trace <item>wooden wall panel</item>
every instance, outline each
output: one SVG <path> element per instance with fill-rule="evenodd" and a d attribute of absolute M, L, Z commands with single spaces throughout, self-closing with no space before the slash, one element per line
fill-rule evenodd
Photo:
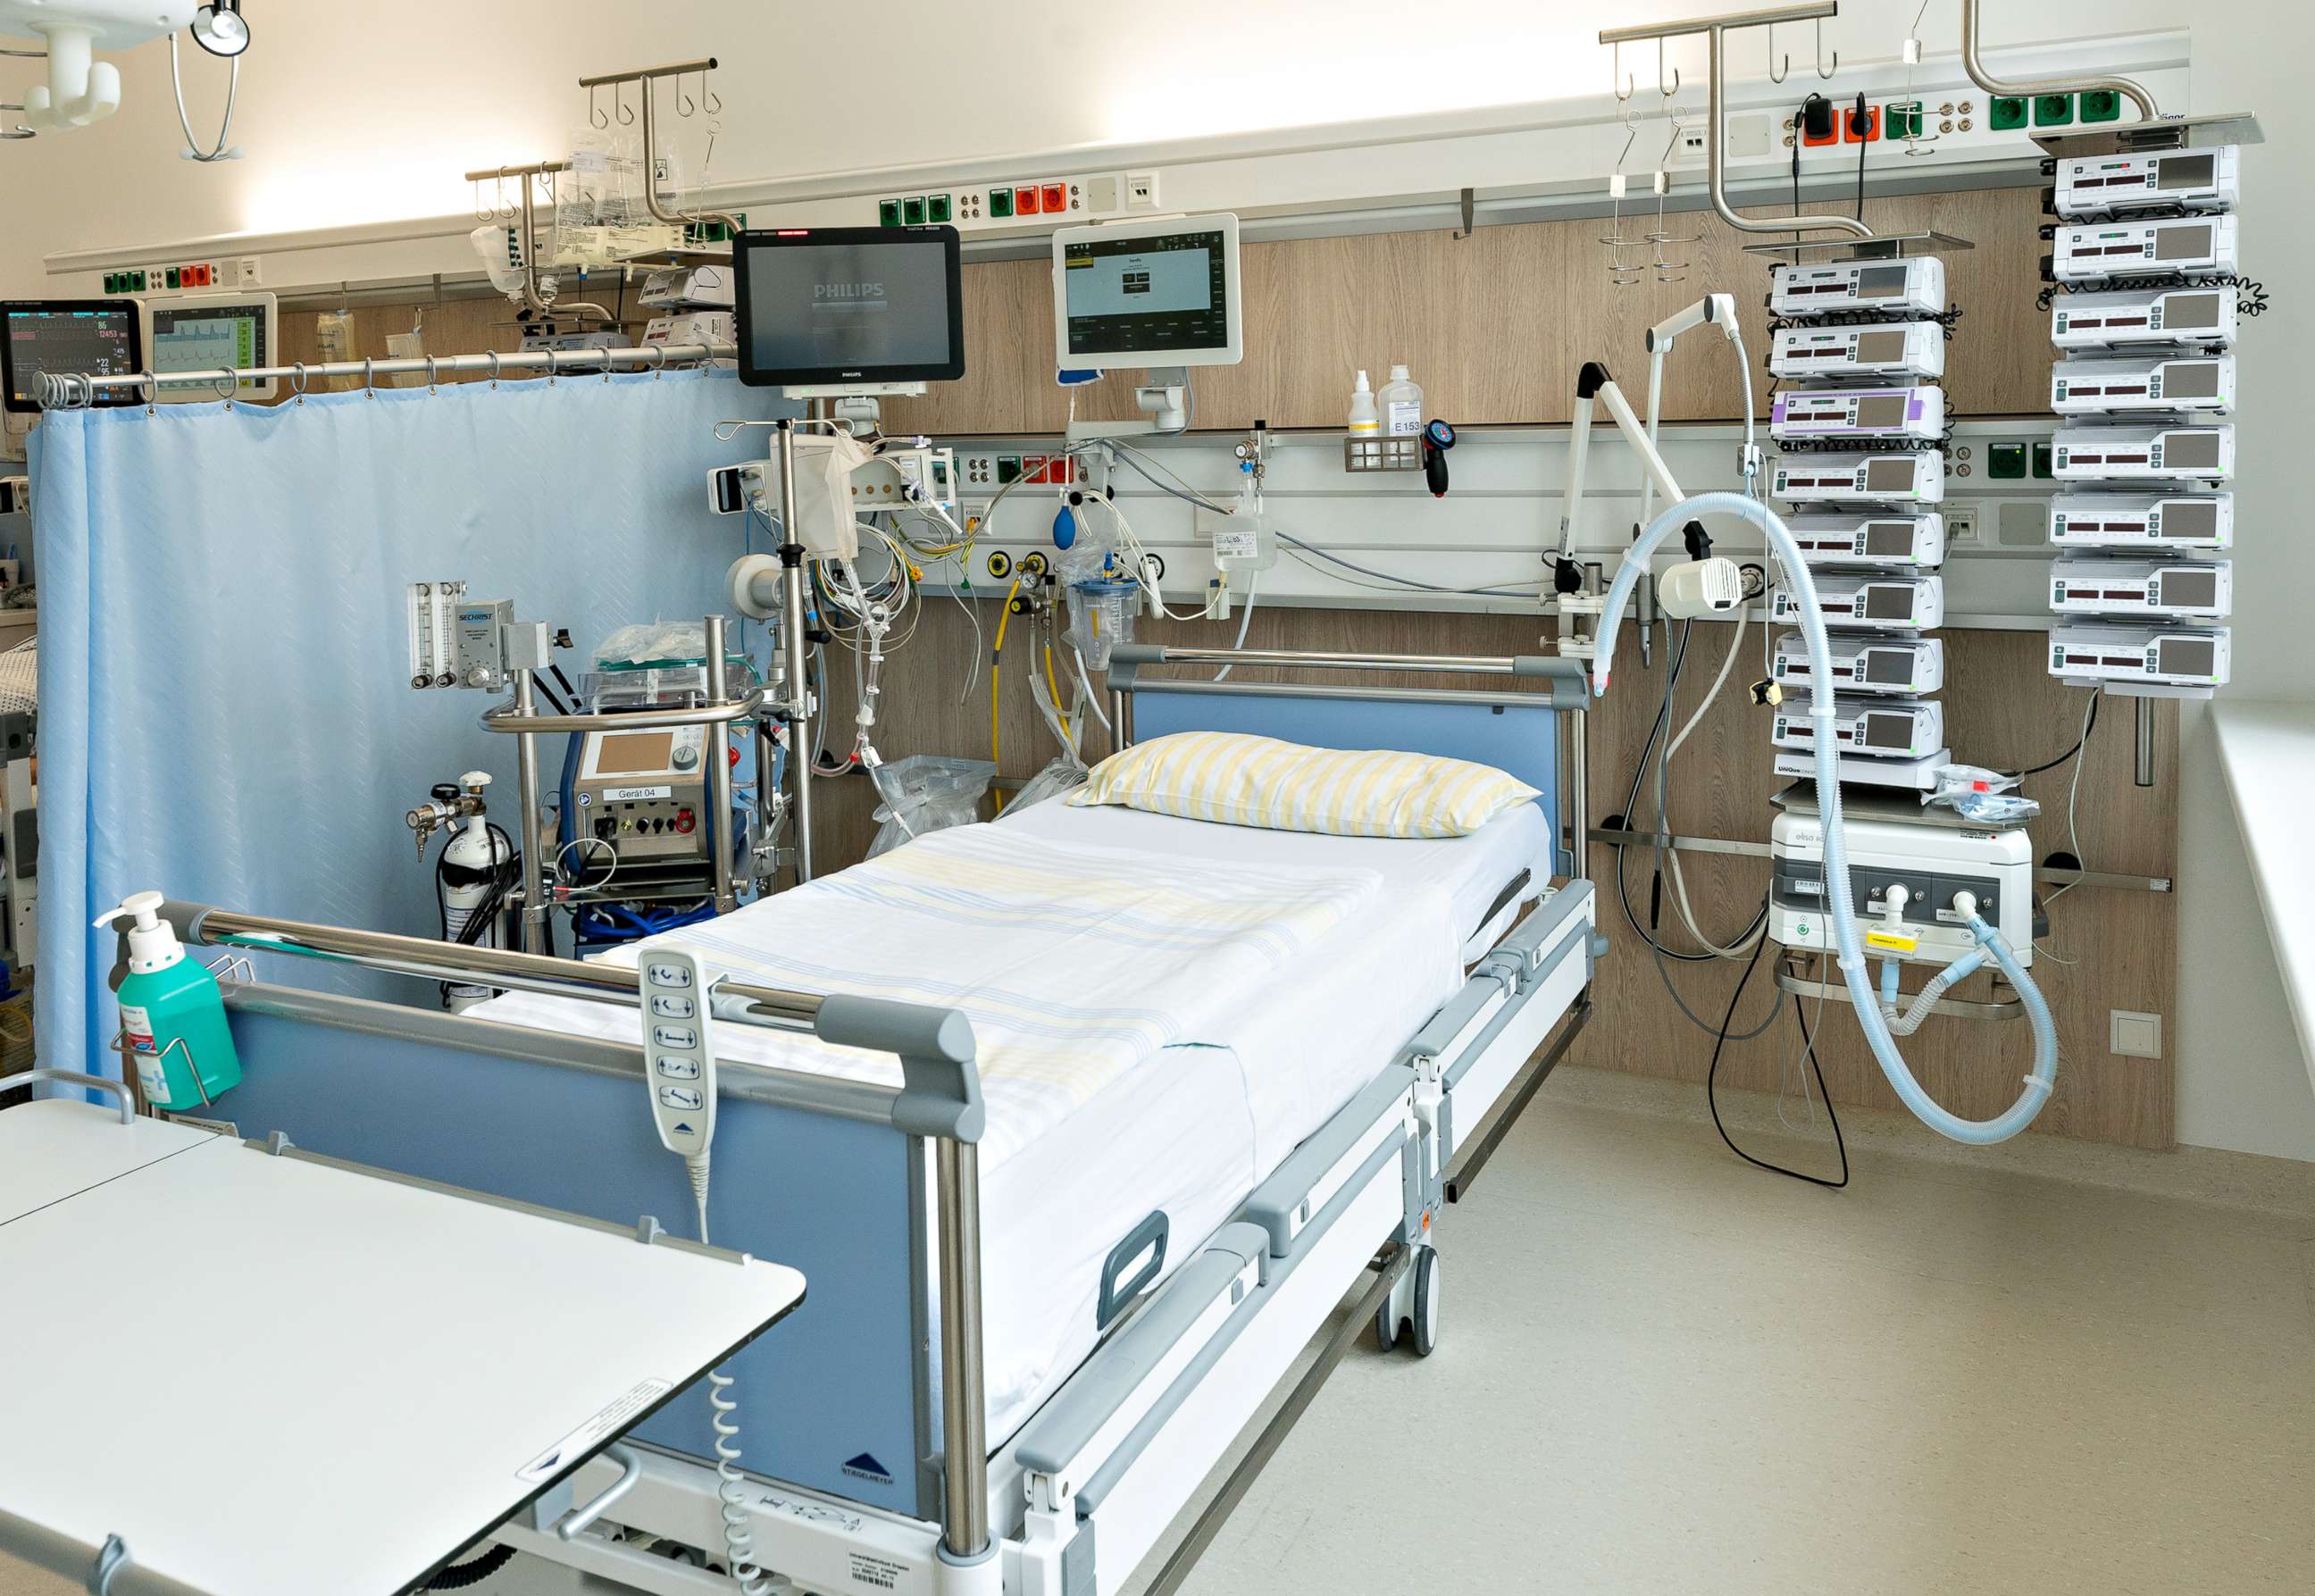
<path fill-rule="evenodd" d="M 1734 292 L 1751 358 L 1756 412 L 1767 413 L 1766 263 L 1741 247 L 1752 241 L 1705 211 L 1669 212 L 1665 229 L 1692 243 L 1665 245 L 1664 257 L 1682 269 L 1619 288 L 1607 276 L 1606 217 L 1483 227 L 1466 240 L 1436 231 L 1247 244 L 1243 251 L 1246 359 L 1237 368 L 1202 368 L 1192 373 L 1198 429 L 1242 429 L 1260 418 L 1277 427 L 1340 427 L 1355 371 L 1364 368 L 1379 388 L 1395 360 L 1410 364 L 1432 413 L 1468 424 L 1565 422 L 1580 359 L 1604 359 L 1640 393 L 1645 330 L 1712 288 Z M 1973 239 L 1977 248 L 1947 256 L 1949 293 L 1965 309 L 1946 385 L 1959 413 L 2040 413 L 2047 402 L 2046 315 L 2033 307 L 2040 216 L 2036 191 L 2018 189 L 1868 200 L 1867 220 L 1881 229 L 1934 229 Z M 1059 432 L 1069 414 L 1069 397 L 1052 386 L 1049 269 L 1039 260 L 966 266 L 967 378 L 887 409 L 892 428 L 949 435 Z M 1725 351 L 1684 345 L 1668 365 L 1663 414 L 1672 420 L 1731 418 L 1742 411 L 1742 377 Z M 1078 414 L 1089 420 L 1131 417 L 1134 373 L 1078 389 Z M 1656 225 L 1653 209 L 1626 215 L 1625 235 L 1636 237 Z"/>

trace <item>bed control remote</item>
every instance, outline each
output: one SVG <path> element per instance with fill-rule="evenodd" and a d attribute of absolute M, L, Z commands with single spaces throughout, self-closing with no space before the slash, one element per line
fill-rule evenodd
<path fill-rule="evenodd" d="M 639 969 L 643 1038 L 655 1124 L 663 1145 L 670 1151 L 689 1159 L 705 1157 L 712 1144 L 716 1107 L 715 1069 L 707 989 L 709 980 L 695 953 L 665 946 L 644 950 Z"/>

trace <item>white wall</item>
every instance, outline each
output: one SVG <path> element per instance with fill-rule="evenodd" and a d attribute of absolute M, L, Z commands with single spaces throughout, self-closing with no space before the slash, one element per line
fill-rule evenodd
<path fill-rule="evenodd" d="M 1624 0 L 1612 13 L 1516 0 L 1434 0 L 1415 15 L 1399 0 L 1340 0 L 1326 7 L 1183 0 L 1161 8 L 1095 6 L 1079 0 L 897 0 L 865 12 L 741 0 L 669 0 L 648 7 L 599 0 L 501 0 L 458 7 L 385 7 L 347 0 L 255 0 L 236 162 L 205 167 L 180 161 L 164 48 L 147 47 L 121 58 L 127 108 L 99 127 L 0 147 L 0 296 L 45 292 L 41 256 L 60 250 L 457 213 L 470 199 L 461 171 L 563 152 L 587 117 L 578 75 L 714 52 L 725 110 L 714 166 L 718 180 L 785 177 L 916 163 L 1142 145 L 1211 134 L 1601 93 L 1609 58 L 1591 40 L 1600 23 L 1688 13 L 1695 0 Z M 2180 1066 L 2180 1135 L 2188 1141 L 2315 1158 L 2315 1105 L 2260 919 L 2240 892 L 2247 865 L 2220 793 L 2194 766 L 2209 757 L 2206 732 L 2189 713 L 2179 875 L 2184 968 L 2170 1042 Z M 2197 9 L 2157 0 L 1991 4 L 1991 44 L 2192 27 L 2195 110 L 2257 110 L 2277 141 L 2247 153 L 2246 218 L 2251 266 L 2315 258 L 2315 225 L 2296 169 L 2294 71 L 2315 40 L 2309 8 L 2287 0 L 2237 0 Z M 2299 407 L 2286 396 L 2286 377 L 2312 368 L 2308 283 L 2272 274 L 2276 306 L 2248 339 L 2242 381 L 2235 695 L 2303 698 L 2315 693 L 2296 647 L 2302 594 L 2315 590 L 2315 542 L 2297 536 Z M 1825 36 L 1852 64 L 1891 58 L 1919 0 L 1849 0 Z M 1958 21 L 1951 0 L 1934 0 L 1923 27 L 1932 52 L 1950 49 Z M 219 65 L 190 52 L 196 105 L 217 104 Z M 676 134 L 687 162 L 705 150 L 696 121 Z M 1779 36 L 1805 78 L 1809 33 Z M 1673 58 L 1700 84 L 1699 47 L 1690 42 Z M 1629 51 L 1626 65 L 1648 79 L 1654 52 Z M 0 85 L 15 86 L 29 64 L 5 61 Z"/>

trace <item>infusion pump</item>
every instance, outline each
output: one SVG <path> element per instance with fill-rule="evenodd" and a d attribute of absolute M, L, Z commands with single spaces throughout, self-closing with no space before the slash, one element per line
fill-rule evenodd
<path fill-rule="evenodd" d="M 2049 501 L 2048 533 L 2051 543 L 2063 547 L 2208 552 L 2224 552 L 2232 546 L 2233 499 L 2231 492 L 2201 494 L 2151 495 L 2064 493 Z"/>
<path fill-rule="evenodd" d="M 1903 700 L 1836 695 L 1832 725 L 1834 740 L 1842 752 L 1917 759 L 1943 747 L 1941 703 L 1937 699 Z M 1773 718 L 1772 740 L 1778 748 L 1806 750 L 1814 748 L 1815 726 L 1808 698 L 1787 699 Z"/>
<path fill-rule="evenodd" d="M 2095 350 L 2150 345 L 2232 346 L 2237 337 L 2239 313 L 2236 291 L 2231 287 L 2188 287 L 2056 297 L 2053 308 L 2052 342 L 2064 350 Z"/>
<path fill-rule="evenodd" d="M 1828 634 L 1829 670 L 1835 694 L 1860 693 L 1926 695 L 1938 692 L 1943 685 L 1943 640 L 1933 636 L 1911 637 L 1863 636 L 1839 633 Z M 1805 636 L 1796 632 L 1781 634 L 1773 647 L 1771 678 L 1796 693 L 1814 687 L 1814 678 Z"/>
<path fill-rule="evenodd" d="M 1769 368 L 1778 377 L 1796 380 L 1878 378 L 1936 379 L 1943 375 L 1946 362 L 1945 332 L 1940 323 L 1924 322 L 1832 326 L 1796 325 L 1781 328 L 1774 334 Z"/>
<path fill-rule="evenodd" d="M 2208 690 L 2226 684 L 2231 675 L 2231 632 L 2226 626 L 2170 626 L 2142 624 L 2095 622 L 2053 625 L 2051 634 L 2051 673 L 2071 686 L 2125 686 L 2134 693 L 2148 696 L 2207 696 Z"/>
<path fill-rule="evenodd" d="M 1934 630 L 1943 624 L 1943 587 L 1938 574 L 1818 576 L 1814 582 L 1823 619 L 1833 625 L 1903 632 Z M 1771 620 L 1780 624 L 1798 625 L 1803 609 L 1796 593 L 1780 584 L 1771 596 Z"/>
<path fill-rule="evenodd" d="M 1926 385 L 1895 388 L 1832 388 L 1781 391 L 1772 403 L 1770 431 L 1775 439 L 1852 439 L 1868 443 L 1887 440 L 1934 442 L 1945 430 L 1944 391 L 1940 386 Z"/>
<path fill-rule="evenodd" d="M 2055 184 L 2048 198 L 2054 214 L 2067 217 L 2109 216 L 2129 211 L 2173 207 L 2186 210 L 2231 210 L 2240 200 L 2240 153 L 2237 146 L 2227 146 L 2063 159 L 2054 162 Z"/>
<path fill-rule="evenodd" d="M 1812 317 L 1840 312 L 1870 311 L 1892 316 L 1939 315 L 1947 309 L 1944 262 L 1936 256 L 1917 256 L 1895 261 L 1852 261 L 1804 264 L 1778 264 L 1772 268 L 1769 310 L 1780 316 Z"/>
<path fill-rule="evenodd" d="M 2115 277 L 2176 273 L 2191 277 L 2233 273 L 2238 270 L 2236 218 L 2231 215 L 2065 226 L 2053 229 L 2054 253 L 2047 259 L 2047 276 L 2060 283 L 2098 281 Z"/>
<path fill-rule="evenodd" d="M 1772 495 L 1800 502 L 1849 503 L 1939 503 L 1944 498 L 1944 461 L 1938 453 L 1926 450 L 1880 454 L 1810 453 L 1779 459 L 1773 471 Z"/>
<path fill-rule="evenodd" d="M 2065 359 L 2053 365 L 2051 408 L 2059 414 L 2149 412 L 2225 412 L 2235 408 L 2236 358 L 2228 352 L 2155 359 Z"/>
<path fill-rule="evenodd" d="M 1795 515 L 1787 523 L 1804 560 L 1812 567 L 1869 566 L 1937 567 L 1942 563 L 1946 549 L 1943 517 L 1936 512 L 1919 513 Z"/>

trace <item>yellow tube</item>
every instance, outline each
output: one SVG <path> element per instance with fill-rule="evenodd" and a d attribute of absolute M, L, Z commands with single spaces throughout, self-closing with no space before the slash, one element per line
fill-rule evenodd
<path fill-rule="evenodd" d="M 1021 581 L 1016 578 L 1008 590 L 995 633 L 991 649 L 990 696 L 990 753 L 992 764 L 998 764 L 1000 713 L 999 679 L 1002 648 L 1010 617 L 1013 600 L 1017 595 Z M 1005 801 L 1002 791 L 992 786 L 996 811 L 1001 813 Z"/>
<path fill-rule="evenodd" d="M 1065 738 L 1069 729 L 1069 716 L 1061 707 L 1061 700 L 1054 670 L 1052 649 L 1049 641 L 1044 644 L 1042 652 L 1044 672 L 1055 713 Z"/>

